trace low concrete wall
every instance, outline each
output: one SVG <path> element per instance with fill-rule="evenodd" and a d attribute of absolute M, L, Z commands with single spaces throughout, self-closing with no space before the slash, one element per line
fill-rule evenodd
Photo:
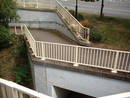
<path fill-rule="evenodd" d="M 52 95 L 52 87 L 55 86 L 59 87 L 73 91 L 84 94 L 96 97 L 106 96 L 108 95 L 115 94 L 119 93 L 126 92 L 130 91 L 130 82 L 129 82 L 118 80 L 102 77 L 96 76 L 89 74 L 82 73 L 74 71 L 67 70 L 59 68 L 52 67 L 48 64 L 32 63 L 31 65 L 34 71 L 35 83 L 36 90 L 45 94 Z"/>

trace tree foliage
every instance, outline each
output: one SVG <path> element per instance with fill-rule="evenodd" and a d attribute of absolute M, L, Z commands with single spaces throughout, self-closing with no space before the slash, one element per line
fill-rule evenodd
<path fill-rule="evenodd" d="M 16 2 L 13 0 L 0 0 L 0 25 L 3 25 L 7 27 L 9 22 L 14 21 L 18 19 L 18 17 L 16 9 Z"/>
<path fill-rule="evenodd" d="M 3 26 L 0 26 L 0 50 L 9 46 L 10 44 L 11 36 L 9 30 Z"/>

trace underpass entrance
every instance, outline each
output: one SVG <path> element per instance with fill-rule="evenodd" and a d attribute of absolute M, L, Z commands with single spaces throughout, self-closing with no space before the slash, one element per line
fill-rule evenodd
<path fill-rule="evenodd" d="M 52 93 L 54 98 L 95 98 L 95 97 L 83 94 L 69 90 L 58 87 L 54 86 L 53 87 Z"/>

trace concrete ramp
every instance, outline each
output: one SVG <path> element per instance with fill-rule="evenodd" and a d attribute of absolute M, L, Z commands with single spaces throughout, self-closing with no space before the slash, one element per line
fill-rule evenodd
<path fill-rule="evenodd" d="M 63 35 L 59 32 L 55 30 L 51 30 L 39 29 L 29 29 L 35 39 L 35 40 L 39 41 L 50 42 L 56 43 L 69 44 L 75 44 L 76 46 L 76 42 L 75 42 L 71 40 L 65 36 Z"/>

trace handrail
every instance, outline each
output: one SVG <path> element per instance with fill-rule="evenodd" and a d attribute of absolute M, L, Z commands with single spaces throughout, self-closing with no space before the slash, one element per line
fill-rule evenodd
<path fill-rule="evenodd" d="M 3 97 L 1 98 L 24 98 L 24 96 L 25 94 L 29 96 L 31 98 L 33 97 L 38 98 L 53 98 L 51 97 L 38 92 L 25 87 L 17 84 L 11 81 L 5 80 L 0 78 L 0 89 L 2 90 L 0 90 L 2 94 Z"/>
<path fill-rule="evenodd" d="M 75 29 L 75 33 L 77 33 L 81 36 L 83 40 L 87 39 L 87 41 L 89 41 L 89 37 L 90 29 L 86 27 L 85 27 L 82 25 L 81 24 L 68 10 L 64 8 L 60 2 L 56 0 L 56 5 L 57 3 L 56 7 L 57 11 L 63 18 L 63 20 L 65 20 L 69 25 L 70 26 L 74 29 Z M 59 7 L 61 8 L 58 8 Z"/>
<path fill-rule="evenodd" d="M 60 2 L 56 0 L 57 3 L 63 8 L 64 8 L 65 11 L 77 22 L 80 26 L 85 28 L 87 28 L 82 25 L 80 23 L 72 14 L 71 15 L 69 11 L 65 9 Z M 88 27 L 87 29 L 89 29 Z"/>
<path fill-rule="evenodd" d="M 126 51 L 113 50 L 109 49 L 97 48 L 92 47 L 88 47 L 73 45 L 64 44 L 56 43 L 49 42 L 37 41 L 34 39 L 36 41 L 32 41 L 31 37 L 33 37 L 26 26 L 25 24 L 23 27 L 24 28 L 26 28 L 24 33 L 29 33 L 24 35 L 26 35 L 30 45 L 36 57 L 40 58 L 44 60 L 47 59 L 59 61 L 71 63 L 75 65 L 80 65 L 95 67 L 99 68 L 108 69 L 112 70 L 114 72 L 119 71 L 126 72 L 130 73 L 130 52 Z"/>

